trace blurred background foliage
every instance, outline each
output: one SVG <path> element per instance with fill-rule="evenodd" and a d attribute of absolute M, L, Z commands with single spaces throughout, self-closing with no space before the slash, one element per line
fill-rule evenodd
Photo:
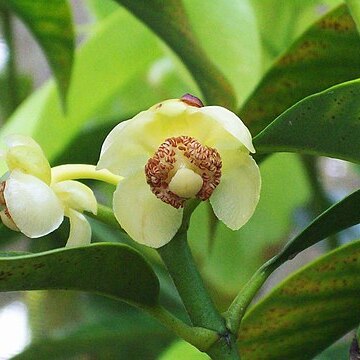
<path fill-rule="evenodd" d="M 16 0 L 11 10 L 1 2 L 0 75 L 0 137 L 16 132 L 31 135 L 40 143 L 53 165 L 64 163 L 96 163 L 103 140 L 115 124 L 166 98 L 177 98 L 188 92 L 203 98 L 203 92 L 177 54 L 159 37 L 125 8 L 111 0 L 74 1 L 70 3 L 75 24 L 76 50 L 73 59 L 70 54 L 57 63 L 53 62 L 64 49 L 52 49 L 51 37 L 61 36 L 63 46 L 69 49 L 67 34 L 71 31 L 69 13 L 61 11 L 51 13 L 62 23 L 59 29 L 43 26 L 29 29 L 29 13 L 17 13 Z M 278 252 L 282 245 L 329 205 L 360 186 L 359 167 L 343 161 L 324 158 L 307 158 L 292 154 L 276 154 L 261 161 L 263 187 L 260 203 L 253 218 L 239 231 L 233 232 L 216 221 L 205 203 L 198 208 L 191 221 L 190 244 L 203 276 L 220 309 L 224 309 L 258 267 Z M 154 320 L 125 304 L 90 294 L 59 291 L 38 291 L 23 293 L 0 293 L 0 358 L 9 358 L 16 353 L 15 359 L 200 359 L 206 357 L 177 339 Z M 267 0 L 184 0 L 183 4 L 195 37 L 203 50 L 233 89 L 235 110 L 245 114 L 242 120 L 247 121 L 246 112 L 252 105 L 246 102 L 255 93 L 268 71 L 277 71 L 278 60 L 320 18 L 343 2 L 339 0 L 297 0 L 289 1 Z M 180 316 L 182 308 L 178 297 L 155 252 L 136 246 L 123 233 L 92 220 L 93 242 L 109 241 L 126 243 L 139 248 L 153 264 L 162 282 L 161 301 Z M 30 241 L 1 227 L 0 251 L 11 250 L 38 252 L 63 246 L 68 229 L 66 223 L 54 233 L 43 238 Z M 338 237 L 308 249 L 303 256 L 275 273 L 268 281 L 265 292 L 289 272 L 333 247 L 359 235 L 359 228 L 352 228 Z M 315 359 L 347 359 L 350 340 L 345 338 Z M 110 205 L 112 187 L 91 183 L 100 202 Z M 22 338 L 10 338 L 10 327 L 25 328 Z M 308 95 L 333 85 L 330 74 L 325 88 L 315 87 Z M 70 81 L 66 80 L 70 68 L 63 65 L 73 63 Z M 342 82 L 354 78 L 350 72 L 343 75 Z M 50 67 L 58 82 L 50 78 Z M 40 19 L 45 19 L 47 14 L 39 14 Z M 281 114 L 276 112 L 271 120 Z"/>

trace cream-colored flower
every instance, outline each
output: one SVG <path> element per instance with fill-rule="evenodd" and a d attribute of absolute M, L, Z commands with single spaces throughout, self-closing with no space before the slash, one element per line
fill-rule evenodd
<path fill-rule="evenodd" d="M 259 199 L 261 181 L 258 167 L 248 152 L 255 152 L 249 130 L 235 114 L 225 108 L 217 106 L 202 106 L 200 100 L 187 94 L 183 98 L 164 101 L 118 125 L 110 132 L 102 147 L 98 169 L 105 168 L 116 174 L 126 177 L 118 185 L 113 198 L 114 213 L 120 224 L 135 241 L 156 248 L 161 247 L 171 240 L 181 225 L 183 207 L 186 200 L 191 198 L 210 199 L 215 215 L 231 229 L 238 229 L 248 221 L 254 211 Z"/>
<path fill-rule="evenodd" d="M 59 227 L 66 215 L 70 220 L 70 235 L 66 246 L 78 246 L 90 243 L 91 237 L 91 230 L 86 218 L 82 215 L 83 211 L 97 212 L 97 203 L 93 192 L 85 185 L 76 181 L 63 181 L 51 184 L 51 168 L 40 146 L 30 137 L 19 135 L 13 135 L 6 138 L 7 149 L 2 155 L 7 164 L 9 171 L 3 178 L 0 188 L 0 203 L 3 207 L 0 216 L 4 224 L 14 230 L 20 231 L 30 238 L 35 238 L 47 235 Z"/>

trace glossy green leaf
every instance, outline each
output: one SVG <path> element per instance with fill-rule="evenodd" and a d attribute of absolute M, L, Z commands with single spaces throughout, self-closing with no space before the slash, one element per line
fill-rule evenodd
<path fill-rule="evenodd" d="M 339 83 L 354 79 L 359 76 L 360 56 L 360 39 L 354 22 L 345 5 L 324 16 L 297 40 L 286 53 L 277 60 L 267 73 L 239 112 L 241 117 L 247 124 L 254 135 L 258 133 L 279 115 L 289 107 L 305 97 Z"/>
<path fill-rule="evenodd" d="M 149 265 L 138 252 L 127 246 L 118 244 L 103 243 L 77 248 L 64 248 L 36 254 L 0 258 L 0 291 L 59 289 L 74 290 L 93 292 L 112 297 L 131 303 L 151 306 L 157 304 L 159 291 L 159 284 L 158 279 Z"/>
<path fill-rule="evenodd" d="M 360 190 L 358 190 L 348 196 L 328 209 L 319 216 L 306 228 L 297 236 L 289 242 L 279 254 L 274 258 L 272 266 L 280 266 L 281 264 L 294 257 L 300 252 L 329 236 L 335 234 L 356 224 L 360 223 Z"/>
<path fill-rule="evenodd" d="M 360 320 L 360 279 L 358 275 L 360 270 L 360 240 L 342 247 L 318 259 L 288 278 L 248 312 L 241 324 L 239 342 L 240 352 L 243 360 L 275 360 L 282 359 L 303 360 L 310 359 L 356 326 Z"/>
<path fill-rule="evenodd" d="M 203 50 L 193 33 L 184 7 L 181 0 L 167 0 L 166 2 L 159 0 L 140 0 L 136 1 L 128 0 L 115 0 L 120 4 L 124 6 L 132 12 L 156 33 L 182 60 L 192 75 L 202 91 L 205 98 L 208 103 L 222 105 L 232 109 L 235 104 L 235 100 L 232 88 L 229 83 Z"/>
<path fill-rule="evenodd" d="M 42 49 L 54 73 L 62 100 L 65 101 L 66 96 L 69 88 L 73 62 L 75 45 L 74 40 L 74 33 L 70 6 L 66 0 L 54 0 L 47 2 L 40 0 L 1 0 L 0 5 L 9 7 L 24 23 L 30 30 Z"/>
<path fill-rule="evenodd" d="M 278 151 L 297 152 L 334 157 L 359 163 L 360 157 L 360 80 L 356 80 L 338 85 L 317 94 L 308 97 L 296 104 L 281 115 L 254 139 L 255 146 L 259 152 L 274 152 Z"/>

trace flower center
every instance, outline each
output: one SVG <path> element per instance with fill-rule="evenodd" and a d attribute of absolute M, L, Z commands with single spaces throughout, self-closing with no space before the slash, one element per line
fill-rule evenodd
<path fill-rule="evenodd" d="M 219 154 L 216 149 L 204 146 L 195 139 L 187 136 L 167 138 L 160 146 L 152 158 L 150 158 L 145 166 L 145 173 L 147 182 L 150 186 L 152 192 L 160 199 L 176 208 L 184 207 L 186 199 L 193 198 L 197 198 L 201 200 L 207 200 L 211 195 L 216 187 L 220 183 L 222 162 Z"/>

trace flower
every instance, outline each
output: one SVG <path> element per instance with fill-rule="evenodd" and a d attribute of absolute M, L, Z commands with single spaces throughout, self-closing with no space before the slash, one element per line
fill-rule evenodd
<path fill-rule="evenodd" d="M 7 149 L 3 152 L 2 156 L 6 162 L 9 170 L 5 175 L 0 185 L 0 204 L 3 208 L 0 214 L 3 223 L 10 228 L 21 232 L 31 238 L 37 238 L 49 234 L 60 226 L 65 215 L 70 218 L 70 234 L 66 246 L 78 246 L 90 243 L 91 237 L 91 228 L 82 211 L 90 211 L 96 214 L 97 208 L 97 203 L 92 190 L 80 182 L 69 180 L 53 183 L 51 181 L 51 168 L 40 146 L 30 137 L 19 135 L 12 135 L 6 138 Z"/>
<path fill-rule="evenodd" d="M 181 225 L 183 208 L 187 199 L 196 198 L 203 200 L 209 199 L 215 215 L 231 229 L 236 230 L 246 223 L 253 213 L 259 200 L 261 181 L 258 166 L 248 153 L 255 152 L 250 132 L 240 119 L 232 112 L 220 106 L 203 106 L 200 100 L 188 94 L 181 98 L 164 101 L 137 115 L 131 119 L 118 124 L 109 134 L 103 144 L 97 168 L 109 170 L 115 174 L 126 177 L 118 185 L 113 197 L 114 213 L 119 223 L 135 241 L 156 248 L 161 247 L 171 240 Z"/>

